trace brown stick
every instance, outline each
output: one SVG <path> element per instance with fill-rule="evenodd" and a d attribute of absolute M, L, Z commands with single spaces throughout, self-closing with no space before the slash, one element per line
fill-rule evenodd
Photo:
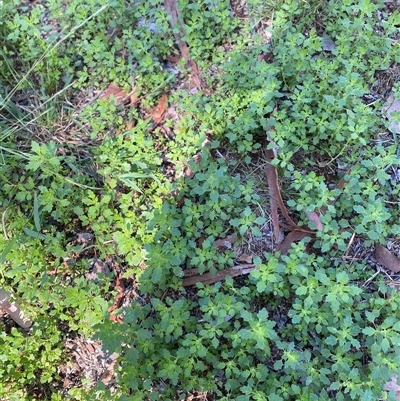
<path fill-rule="evenodd" d="M 11 303 L 9 302 L 10 298 L 10 294 L 2 288 L 0 288 L 0 308 L 7 312 L 10 316 L 15 322 L 17 324 L 24 329 L 28 329 L 32 326 L 32 322 L 24 316 L 19 306 L 15 302 Z"/>
<path fill-rule="evenodd" d="M 277 169 L 271 163 L 275 156 L 274 155 L 273 150 L 266 150 L 267 157 L 267 161 L 266 172 L 269 188 L 271 199 L 273 199 L 273 203 L 270 205 L 276 215 L 278 207 L 280 209 L 284 217 L 293 230 L 296 230 L 313 235 L 314 231 L 300 227 L 292 220 L 283 201 L 279 187 Z M 275 232 L 276 237 L 279 233 L 274 226 Z M 273 220 L 277 221 L 277 217 Z M 276 238 L 276 239 L 278 243 L 278 238 Z"/>
<path fill-rule="evenodd" d="M 224 270 L 219 271 L 214 275 L 207 273 L 200 275 L 197 268 L 184 271 L 183 286 L 190 286 L 194 285 L 198 282 L 205 284 L 212 284 L 224 280 L 228 276 L 234 277 L 246 274 L 248 274 L 253 270 L 257 268 L 254 264 L 240 264 Z"/>

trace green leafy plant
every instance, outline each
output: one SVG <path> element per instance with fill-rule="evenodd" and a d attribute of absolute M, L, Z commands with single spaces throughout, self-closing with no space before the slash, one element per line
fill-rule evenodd
<path fill-rule="evenodd" d="M 394 84 L 389 82 L 370 102 L 366 96 L 375 90 L 379 74 L 400 60 L 396 41 L 400 15 L 382 2 L 321 0 L 273 2 L 248 1 L 242 10 L 247 19 L 239 20 L 239 3 L 203 0 L 177 2 L 183 26 L 171 28 L 170 16 L 160 0 L 140 1 L 133 6 L 119 0 L 106 3 L 51 0 L 44 5 L 28 5 L 16 0 L 0 4 L 0 130 L 0 286 L 13 296 L 34 325 L 27 334 L 5 321 L 1 335 L 0 398 L 28 400 L 65 398 L 59 366 L 69 360 L 63 344 L 69 335 L 101 338 L 105 350 L 118 355 L 114 370 L 117 379 L 112 391 L 102 382 L 68 390 L 73 399 L 141 400 L 182 399 L 184 393 L 208 391 L 218 400 L 374 400 L 395 397 L 382 389 L 398 369 L 399 318 L 398 293 L 379 276 L 372 278 L 366 261 L 343 258 L 354 239 L 366 246 L 384 242 L 398 231 L 398 144 L 395 137 L 382 134 L 388 124 L 382 121 L 382 103 Z M 285 254 L 274 252 L 268 213 L 259 209 L 267 205 L 264 148 L 276 150 L 275 164 L 283 198 L 299 226 L 313 230 Z M 182 287 L 182 277 L 192 271 L 213 276 L 238 264 L 238 250 L 252 253 L 251 274 L 237 280 L 230 277 L 211 286 Z M 198 68 L 201 90 L 187 90 L 189 68 L 172 62 L 177 53 L 179 32 Z M 95 97 L 110 81 L 139 97 L 129 105 Z M 125 303 L 117 312 L 119 324 L 110 321 L 108 309 L 122 280 L 127 284 Z M 93 260 L 109 258 L 115 264 L 111 274 L 88 279 Z M 165 119 L 156 123 L 149 109 L 163 93 L 169 99 Z M 229 237 L 226 248 L 215 245 Z M 309 220 L 313 212 L 321 224 Z M 77 241 L 81 233 L 91 241 Z"/>

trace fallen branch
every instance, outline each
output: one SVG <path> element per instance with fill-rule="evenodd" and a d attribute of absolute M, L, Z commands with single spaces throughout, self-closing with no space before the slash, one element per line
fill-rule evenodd
<path fill-rule="evenodd" d="M 195 62 L 190 58 L 189 53 L 189 49 L 187 43 L 183 39 L 186 35 L 184 27 L 185 25 L 176 0 L 164 0 L 164 8 L 171 18 L 170 19 L 170 23 L 173 33 L 181 54 L 181 57 L 185 60 L 186 66 L 190 68 L 192 80 L 194 85 L 197 89 L 201 89 L 201 81 L 200 81 L 198 68 Z"/>
<path fill-rule="evenodd" d="M 10 294 L 2 288 L 0 288 L 0 308 L 7 312 L 17 325 L 24 329 L 29 329 L 32 325 L 32 321 L 25 317 L 19 306 L 14 302 L 10 303 Z"/>
<path fill-rule="evenodd" d="M 279 242 L 279 225 L 288 227 L 279 222 L 279 219 L 277 214 L 278 208 L 280 209 L 289 226 L 293 230 L 297 230 L 304 233 L 311 234 L 311 235 L 315 233 L 314 231 L 300 227 L 290 217 L 286 207 L 282 198 L 279 186 L 277 169 L 271 163 L 275 157 L 273 150 L 266 150 L 267 158 L 268 163 L 266 169 L 267 180 L 269 188 L 271 204 L 271 212 L 273 212 L 273 217 L 275 237 L 276 241 Z"/>
<path fill-rule="evenodd" d="M 194 285 L 198 282 L 205 284 L 212 284 L 224 280 L 227 276 L 234 277 L 242 275 L 249 274 L 253 270 L 258 268 L 253 264 L 240 264 L 224 270 L 218 271 L 215 275 L 211 275 L 211 273 L 205 273 L 200 275 L 197 268 L 189 269 L 184 271 L 183 286 L 190 286 Z"/>
<path fill-rule="evenodd" d="M 387 248 L 382 245 L 378 243 L 375 246 L 375 258 L 379 264 L 392 271 L 393 272 L 398 273 L 400 270 L 400 259 L 390 252 Z"/>

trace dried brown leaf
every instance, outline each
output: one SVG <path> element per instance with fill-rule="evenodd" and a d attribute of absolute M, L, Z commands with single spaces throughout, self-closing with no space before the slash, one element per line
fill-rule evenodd
<path fill-rule="evenodd" d="M 201 82 L 198 68 L 196 64 L 193 60 L 189 60 L 188 62 L 189 68 L 190 66 L 192 82 L 195 88 L 200 89 L 201 89 Z"/>
<path fill-rule="evenodd" d="M 396 273 L 400 271 L 400 260 L 387 249 L 387 248 L 380 244 L 376 244 L 375 249 L 375 258 L 379 264 Z"/>
<path fill-rule="evenodd" d="M 273 53 L 274 52 L 270 51 L 269 52 L 262 54 L 258 56 L 258 60 L 259 62 L 263 61 L 267 63 L 272 63 L 273 61 Z"/>
<path fill-rule="evenodd" d="M 108 99 L 112 98 L 112 97 L 116 99 L 116 105 L 126 104 L 125 103 L 130 100 L 129 98 L 129 94 L 128 94 L 121 88 L 112 83 L 110 83 L 108 87 L 99 97 L 99 99 Z"/>
<path fill-rule="evenodd" d="M 323 231 L 323 226 L 321 221 L 320 220 L 319 215 L 315 212 L 314 211 L 308 214 L 307 215 L 307 216 L 310 221 L 315 223 L 318 231 Z"/>
<path fill-rule="evenodd" d="M 297 242 L 304 238 L 308 236 L 312 236 L 314 234 L 312 233 L 298 230 L 294 230 L 288 234 L 280 246 L 278 247 L 278 251 L 280 251 L 282 255 L 286 255 L 291 247 L 292 243 Z"/>
<path fill-rule="evenodd" d="M 158 104 L 155 107 L 151 109 L 150 114 L 152 117 L 153 122 L 157 125 L 160 124 L 164 117 L 166 113 L 168 103 L 168 99 L 166 94 L 163 94 L 159 100 Z"/>
<path fill-rule="evenodd" d="M 174 63 L 178 63 L 180 61 L 181 57 L 182 56 L 176 55 L 169 55 L 165 58 L 169 61 Z"/>
<path fill-rule="evenodd" d="M 253 262 L 253 256 L 248 254 L 242 254 L 236 258 L 237 262 L 242 262 L 250 264 Z"/>
<path fill-rule="evenodd" d="M 110 320 L 114 322 L 121 323 L 123 322 L 121 316 L 115 314 L 111 312 L 113 312 L 121 306 L 124 297 L 125 285 L 123 280 L 121 276 L 117 276 L 116 281 L 115 288 L 118 292 L 117 296 L 115 298 L 113 305 L 109 307 L 108 311 L 110 314 Z"/>
<path fill-rule="evenodd" d="M 190 286 L 194 285 L 199 282 L 205 284 L 212 284 L 224 280 L 228 276 L 234 277 L 246 274 L 248 274 L 253 270 L 257 268 L 254 264 L 242 264 L 223 270 L 219 271 L 214 275 L 207 273 L 200 275 L 197 268 L 184 271 L 183 286 Z"/>
<path fill-rule="evenodd" d="M 234 234 L 232 235 L 230 235 L 223 239 L 219 239 L 215 241 L 214 242 L 214 246 L 219 250 L 227 249 L 231 249 L 233 245 L 236 241 L 237 240 L 237 236 Z"/>
<path fill-rule="evenodd" d="M 136 95 L 137 89 L 135 86 L 130 93 L 129 96 L 130 102 L 130 106 L 132 107 L 138 104 L 140 100 Z"/>
<path fill-rule="evenodd" d="M 386 111 L 386 114 L 389 121 L 389 129 L 392 133 L 396 134 L 400 134 L 400 100 L 398 99 L 394 99 L 394 98 L 393 94 L 390 94 L 388 99 L 387 102 L 384 107 L 384 111 Z"/>

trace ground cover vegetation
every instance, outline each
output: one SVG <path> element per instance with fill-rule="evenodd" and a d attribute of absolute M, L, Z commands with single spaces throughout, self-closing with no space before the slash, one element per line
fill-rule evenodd
<path fill-rule="evenodd" d="M 396 255 L 399 227 L 399 153 L 397 133 L 386 119 L 385 105 L 390 92 L 394 103 L 399 97 L 399 13 L 396 1 L 308 0 L 263 1 L 155 0 L 130 2 L 111 0 L 27 2 L 12 0 L 0 2 L 0 289 L 7 292 L 7 303 L 3 302 L 0 339 L 0 399 L 9 400 L 201 400 L 359 400 L 396 399 L 396 376 L 400 365 L 400 298 L 393 273 L 400 271 Z M 115 355 L 113 365 L 94 378 L 71 373 L 76 364 L 69 345 L 82 338 L 101 340 L 104 352 Z M 30 328 L 24 330 L 11 319 L 15 302 Z M 395 124 L 397 115 L 392 113 L 390 124 Z"/>

